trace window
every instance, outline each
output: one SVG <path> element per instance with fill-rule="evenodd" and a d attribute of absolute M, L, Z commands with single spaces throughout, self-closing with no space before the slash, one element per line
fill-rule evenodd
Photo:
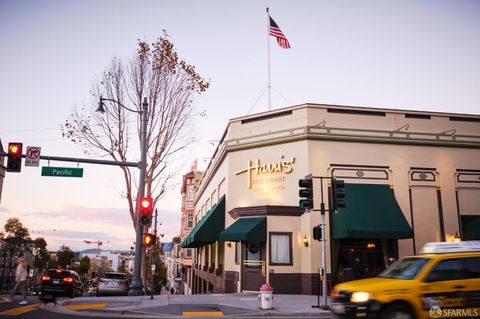
<path fill-rule="evenodd" d="M 270 265 L 293 265 L 292 256 L 292 233 L 281 233 L 269 232 L 270 250 Z"/>
<path fill-rule="evenodd" d="M 393 264 L 378 276 L 385 278 L 402 279 L 409 280 L 414 279 L 423 268 L 431 259 L 425 258 L 420 258 L 413 257 L 409 258 L 406 258 Z"/>
<path fill-rule="evenodd" d="M 187 249 L 186 252 L 186 256 L 187 258 L 191 258 L 192 256 L 192 250 L 191 249 Z"/>
<path fill-rule="evenodd" d="M 239 242 L 235 242 L 235 264 L 238 265 L 239 263 L 239 250 L 240 248 L 238 247 L 242 245 L 239 245 Z"/>
<path fill-rule="evenodd" d="M 466 278 L 464 266 L 461 259 L 450 259 L 446 260 L 443 260 L 438 263 L 426 279 L 427 282 L 431 282 L 453 280 L 458 280 Z"/>
<path fill-rule="evenodd" d="M 187 228 L 192 228 L 193 226 L 193 214 L 191 213 L 190 212 L 187 216 Z"/>
<path fill-rule="evenodd" d="M 187 201 L 193 201 L 194 199 L 195 192 L 194 185 L 188 185 L 187 188 Z"/>

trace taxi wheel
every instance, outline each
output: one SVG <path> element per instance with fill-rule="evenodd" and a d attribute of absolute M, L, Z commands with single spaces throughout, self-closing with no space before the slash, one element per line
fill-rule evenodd
<path fill-rule="evenodd" d="M 414 319 L 415 317 L 412 312 L 409 306 L 399 304 L 395 304 L 388 307 L 384 310 L 382 312 L 380 318 L 383 319 Z"/>

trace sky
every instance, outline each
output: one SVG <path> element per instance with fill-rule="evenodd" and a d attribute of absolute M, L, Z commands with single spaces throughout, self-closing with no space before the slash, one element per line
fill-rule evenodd
<path fill-rule="evenodd" d="M 194 134 L 198 142 L 193 144 L 183 169 L 176 179 L 179 184 L 195 158 L 200 168 L 206 167 L 216 145 L 210 141 L 219 139 L 231 118 L 267 111 L 268 41 L 270 46 L 272 109 L 307 103 L 331 104 L 411 110 L 480 114 L 480 0 L 332 1 L 310 0 L 284 1 L 245 0 L 239 1 L 205 0 L 201 1 L 53 0 L 0 0 L 0 137 L 4 148 L 11 142 L 23 142 L 25 146 L 39 146 L 43 156 L 86 157 L 80 148 L 61 136 L 60 126 L 75 109 L 90 101 L 90 90 L 114 57 L 128 59 L 134 54 L 138 38 L 152 43 L 166 30 L 178 53 L 212 84 L 206 93 L 196 98 L 193 104 L 197 112 L 205 112 L 206 116 L 196 118 Z M 10 217 L 17 217 L 30 230 L 32 237 L 44 237 L 51 251 L 65 245 L 75 250 L 95 248 L 95 244 L 84 244 L 84 240 L 103 241 L 102 249 L 130 250 L 135 237 L 126 202 L 118 193 L 124 185 L 119 167 L 51 161 L 50 166 L 84 168 L 84 178 L 41 177 L 41 167 L 23 167 L 21 173 L 7 173 L 0 202 L 0 228 Z M 159 214 L 159 232 L 165 234 L 163 241 L 170 241 L 180 230 L 180 189 L 179 185 L 156 204 Z M 292 45 L 290 49 L 281 49 L 273 37 L 268 37 L 266 7 Z M 139 156 L 128 160 L 138 162 Z M 49 166 L 45 160 L 39 166 Z"/>

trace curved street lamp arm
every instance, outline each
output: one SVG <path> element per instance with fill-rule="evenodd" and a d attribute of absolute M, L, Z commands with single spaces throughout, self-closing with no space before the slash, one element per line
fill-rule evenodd
<path fill-rule="evenodd" d="M 104 105 L 103 101 L 109 101 L 117 103 L 120 106 L 129 111 L 137 113 L 142 114 L 142 111 L 134 110 L 130 108 L 127 107 L 118 101 L 113 99 L 105 98 L 104 99 L 101 95 L 100 97 L 99 106 L 97 110 L 97 111 L 104 112 L 104 108 L 103 105 Z"/>

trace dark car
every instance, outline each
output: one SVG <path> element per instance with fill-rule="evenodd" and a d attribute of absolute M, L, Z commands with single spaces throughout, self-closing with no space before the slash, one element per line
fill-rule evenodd
<path fill-rule="evenodd" d="M 115 272 L 108 272 L 101 276 L 98 280 L 97 285 L 96 296 L 107 295 L 128 295 L 129 285 L 129 281 L 127 276 L 125 273 Z"/>
<path fill-rule="evenodd" d="M 72 298 L 76 296 L 83 296 L 84 292 L 84 286 L 78 274 L 74 271 L 70 270 L 54 269 L 50 269 L 42 278 L 41 291 L 41 295 L 66 296 Z"/>

